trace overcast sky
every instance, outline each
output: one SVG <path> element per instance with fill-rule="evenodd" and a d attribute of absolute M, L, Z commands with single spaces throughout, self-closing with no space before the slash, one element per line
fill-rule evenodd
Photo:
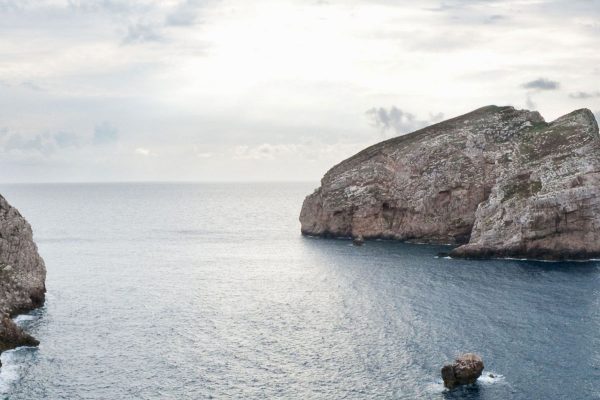
<path fill-rule="evenodd" d="M 489 104 L 504 105 L 539 110 L 548 121 L 583 106 L 600 112 L 600 0 L 479 0 L 417 1 L 217 0 L 0 0 L 0 182 L 123 181 L 317 181 L 329 167 L 368 145 Z"/>

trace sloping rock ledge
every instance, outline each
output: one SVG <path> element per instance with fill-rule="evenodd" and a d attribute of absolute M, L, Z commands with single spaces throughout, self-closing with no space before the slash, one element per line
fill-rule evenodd
<path fill-rule="evenodd" d="M 600 136 L 594 115 L 587 109 L 576 110 L 552 122 L 546 122 L 538 112 L 497 106 L 488 106 L 415 132 L 373 145 L 330 169 L 322 179 L 321 186 L 305 199 L 300 216 L 301 232 L 305 235 L 344 237 L 371 239 L 378 238 L 453 245 L 458 246 L 449 254 L 454 257 L 477 258 L 503 258 L 508 257 L 553 260 L 599 258 L 600 254 Z"/>

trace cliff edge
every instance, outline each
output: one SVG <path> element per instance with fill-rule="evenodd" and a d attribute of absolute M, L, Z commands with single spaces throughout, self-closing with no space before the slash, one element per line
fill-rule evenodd
<path fill-rule="evenodd" d="M 538 112 L 504 107 L 488 106 L 415 132 L 373 145 L 335 166 L 326 173 L 319 188 L 305 199 L 300 216 L 301 230 L 304 235 L 379 238 L 458 245 L 450 255 L 458 257 L 518 257 L 544 259 L 584 259 L 600 256 L 600 137 L 597 123 L 592 113 L 586 109 L 577 110 L 548 124 Z"/>
<path fill-rule="evenodd" d="M 21 330 L 9 317 L 42 306 L 45 299 L 45 283 L 46 271 L 44 262 L 38 253 L 36 245 L 33 240 L 31 227 L 16 209 L 0 195 L 0 352 L 20 346 L 27 345 L 38 345 L 37 340 Z"/>

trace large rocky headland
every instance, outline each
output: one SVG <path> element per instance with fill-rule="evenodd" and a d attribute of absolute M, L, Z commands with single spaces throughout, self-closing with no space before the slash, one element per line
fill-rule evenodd
<path fill-rule="evenodd" d="M 538 112 L 497 106 L 487 106 L 461 116 L 374 145 L 343 161 L 329 170 L 322 179 L 320 188 L 305 198 L 300 216 L 301 230 L 304 235 L 397 239 L 407 241 L 456 245 L 449 255 L 456 257 L 476 258 L 509 257 L 558 260 L 600 258 L 600 135 L 594 115 L 587 109 L 576 110 L 551 122 L 546 122 Z"/>
<path fill-rule="evenodd" d="M 45 298 L 45 283 L 46 271 L 44 262 L 38 252 L 37 247 L 33 240 L 31 227 L 19 212 L 0 195 L 0 352 L 20 346 L 33 346 L 38 344 L 37 340 L 26 333 L 14 323 L 11 316 L 28 311 L 43 305 Z"/>

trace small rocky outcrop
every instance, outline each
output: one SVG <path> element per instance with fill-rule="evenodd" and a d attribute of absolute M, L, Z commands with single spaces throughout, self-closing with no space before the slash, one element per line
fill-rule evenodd
<path fill-rule="evenodd" d="M 0 352 L 21 346 L 37 346 L 40 342 L 25 332 L 14 323 L 12 319 L 5 315 L 0 321 Z"/>
<path fill-rule="evenodd" d="M 360 235 L 358 236 L 353 238 L 353 245 L 356 246 L 362 246 L 364 243 L 364 238 Z"/>
<path fill-rule="evenodd" d="M 548 124 L 538 112 L 504 107 L 488 106 L 415 132 L 379 143 L 364 150 L 335 166 L 325 174 L 318 189 L 304 200 L 300 216 L 301 230 L 304 235 L 398 239 L 397 240 L 457 245 L 450 256 L 471 258 L 512 257 L 547 259 L 582 259 L 600 256 L 600 137 L 597 123 L 592 113 L 586 109 L 577 110 Z"/>
<path fill-rule="evenodd" d="M 482 359 L 478 355 L 471 353 L 466 353 L 457 358 L 454 363 L 445 365 L 441 370 L 442 379 L 445 387 L 451 389 L 457 386 L 462 385 L 473 384 L 481 376 L 484 366 Z"/>
<path fill-rule="evenodd" d="M 0 195 L 0 352 L 20 346 L 33 346 L 38 344 L 37 340 L 21 330 L 12 320 L 10 316 L 31 310 L 43 305 L 45 298 L 45 283 L 46 271 L 44 262 L 38 253 L 36 245 L 33 240 L 31 228 L 29 224 L 14 207 L 10 206 L 4 198 Z"/>

